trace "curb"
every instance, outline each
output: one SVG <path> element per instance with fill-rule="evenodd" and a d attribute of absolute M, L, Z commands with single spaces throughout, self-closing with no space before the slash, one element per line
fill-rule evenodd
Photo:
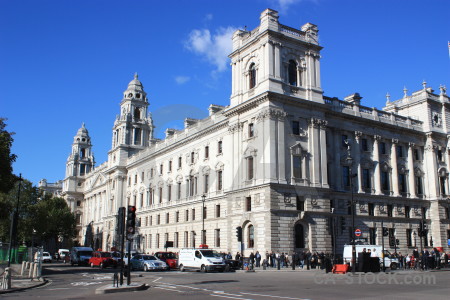
<path fill-rule="evenodd" d="M 41 282 L 38 284 L 31 286 L 19 288 L 12 288 L 8 290 L 0 290 L 0 294 L 4 294 L 11 293 L 15 292 L 20 291 L 26 290 L 39 287 L 44 285 L 48 283 L 49 281 L 46 279 L 42 277 L 43 278 L 43 282 Z"/>
<path fill-rule="evenodd" d="M 145 283 L 143 284 L 128 286 L 115 287 L 111 285 L 107 285 L 96 289 L 94 294 L 105 294 L 122 292 L 126 292 L 144 290 L 150 287 L 151 286 L 147 286 Z"/>

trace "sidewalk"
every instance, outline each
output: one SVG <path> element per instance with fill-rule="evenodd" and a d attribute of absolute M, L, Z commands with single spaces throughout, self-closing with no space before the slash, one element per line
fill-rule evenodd
<path fill-rule="evenodd" d="M 3 290 L 0 289 L 0 294 L 2 294 L 14 292 L 24 290 L 41 286 L 47 283 L 49 281 L 42 277 L 39 279 L 40 280 L 36 279 L 31 280 L 30 278 L 26 278 L 21 276 L 13 276 L 11 279 L 11 289 Z"/>

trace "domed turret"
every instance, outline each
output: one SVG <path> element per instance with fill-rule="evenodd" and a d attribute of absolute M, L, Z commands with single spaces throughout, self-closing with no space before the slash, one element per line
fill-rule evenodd
<path fill-rule="evenodd" d="M 72 146 L 72 151 L 68 158 L 67 162 L 66 171 L 66 177 L 73 176 L 82 176 L 88 173 L 93 169 L 95 164 L 94 157 L 92 153 L 92 146 L 90 137 L 84 123 L 82 123 L 82 127 L 78 130 L 76 135 L 74 136 L 74 140 Z"/>
<path fill-rule="evenodd" d="M 137 100 L 141 100 L 146 101 L 146 93 L 144 92 L 144 88 L 142 84 L 138 79 L 138 75 L 139 74 L 135 73 L 134 78 L 128 85 L 127 89 L 124 93 L 124 97 L 125 99 L 129 99 L 133 98 Z"/>

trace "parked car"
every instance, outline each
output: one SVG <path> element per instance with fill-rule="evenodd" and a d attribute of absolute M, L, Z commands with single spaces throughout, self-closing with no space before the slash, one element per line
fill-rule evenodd
<path fill-rule="evenodd" d="M 116 261 L 112 258 L 112 254 L 108 252 L 94 251 L 96 252 L 93 252 L 92 256 L 89 260 L 89 264 L 92 269 L 95 266 L 99 266 L 100 268 L 113 267 L 117 267 L 117 265 Z"/>
<path fill-rule="evenodd" d="M 158 258 L 163 261 L 168 265 L 168 269 L 174 269 L 178 268 L 178 256 L 176 253 L 172 252 L 156 252 L 155 255 Z"/>
<path fill-rule="evenodd" d="M 74 247 L 71 249 L 70 256 L 70 261 L 72 266 L 75 264 L 79 265 L 88 264 L 89 260 L 92 256 L 93 249 L 89 247 Z"/>
<path fill-rule="evenodd" d="M 34 260 L 35 262 L 39 262 L 39 260 L 44 263 L 49 262 L 47 263 L 51 263 L 52 261 L 52 257 L 49 252 L 43 252 L 41 257 L 37 252 L 35 255 Z"/>
<path fill-rule="evenodd" d="M 139 255 L 135 255 L 130 261 L 132 270 L 141 270 L 145 271 L 154 270 L 167 270 L 168 266 L 165 262 L 152 255 L 138 254 Z"/>

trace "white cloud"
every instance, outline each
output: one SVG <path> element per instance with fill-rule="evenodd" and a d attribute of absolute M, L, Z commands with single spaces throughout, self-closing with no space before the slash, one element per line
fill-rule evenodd
<path fill-rule="evenodd" d="M 213 18 L 213 14 L 206 14 L 205 19 L 204 17 L 204 21 L 211 21 Z"/>
<path fill-rule="evenodd" d="M 299 3 L 303 1 L 304 0 L 270 0 L 275 2 L 275 4 L 280 12 L 281 13 L 287 13 L 289 8 L 291 5 Z M 316 2 L 316 0 L 312 0 L 310 1 Z"/>
<path fill-rule="evenodd" d="M 216 71 L 221 72 L 226 70 L 228 63 L 228 56 L 232 50 L 232 42 L 231 38 L 236 28 L 230 27 L 225 28 L 219 28 L 214 35 L 207 29 L 197 30 L 199 29 L 192 30 L 186 43 L 185 42 L 185 47 L 198 55 L 202 56 L 210 63 L 216 67 Z"/>
<path fill-rule="evenodd" d="M 186 76 L 176 76 L 175 79 L 176 83 L 180 85 L 185 83 L 189 81 L 190 79 L 190 77 Z"/>

